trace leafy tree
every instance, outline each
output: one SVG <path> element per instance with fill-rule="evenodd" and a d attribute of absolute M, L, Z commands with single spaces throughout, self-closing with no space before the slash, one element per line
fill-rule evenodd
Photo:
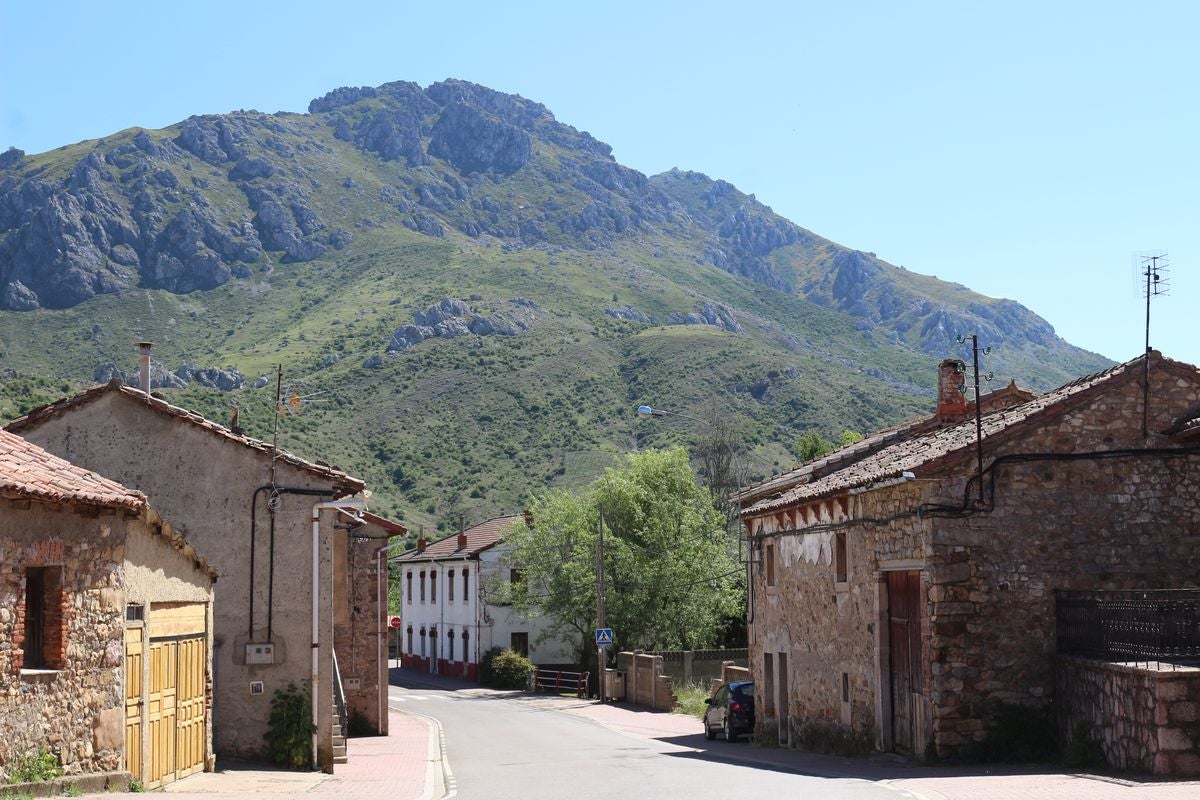
<path fill-rule="evenodd" d="M 798 437 L 796 446 L 801 463 L 806 463 L 821 457 L 837 449 L 856 443 L 864 438 L 861 433 L 847 429 L 842 431 L 836 444 L 815 431 L 807 431 Z"/>
<path fill-rule="evenodd" d="M 510 536 L 509 567 L 522 570 L 523 580 L 497 587 L 520 613 L 543 615 L 553 622 L 548 634 L 576 640 L 580 664 L 594 663 L 594 629 L 596 625 L 596 553 L 602 516 L 604 527 L 603 567 L 606 590 L 606 624 L 614 630 L 615 646 L 624 649 L 688 649 L 716 645 L 724 619 L 741 607 L 743 570 L 728 542 L 722 514 L 713 506 L 710 493 L 698 484 L 683 448 L 634 452 L 581 493 L 559 489 L 534 498 L 530 505 L 533 528 L 518 522 Z"/>

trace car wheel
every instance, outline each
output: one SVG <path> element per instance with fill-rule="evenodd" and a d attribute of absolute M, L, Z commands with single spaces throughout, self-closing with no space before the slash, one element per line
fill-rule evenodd
<path fill-rule="evenodd" d="M 723 731 L 723 737 L 726 742 L 736 742 L 737 736 L 733 729 L 729 716 L 727 715 L 724 722 Z"/>
<path fill-rule="evenodd" d="M 716 737 L 715 731 L 709 726 L 707 716 L 705 716 L 702 721 L 704 729 L 704 733 L 706 740 L 713 741 Z"/>

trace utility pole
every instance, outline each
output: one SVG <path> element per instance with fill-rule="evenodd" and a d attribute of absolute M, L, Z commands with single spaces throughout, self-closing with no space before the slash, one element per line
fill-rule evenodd
<path fill-rule="evenodd" d="M 597 629 L 606 629 L 605 616 L 605 590 L 603 570 L 603 553 L 604 529 L 603 510 L 599 508 L 599 532 L 596 551 L 597 609 Z M 598 661 L 597 676 L 598 695 L 601 705 L 605 702 L 604 680 L 605 676 L 605 645 L 597 644 Z"/>

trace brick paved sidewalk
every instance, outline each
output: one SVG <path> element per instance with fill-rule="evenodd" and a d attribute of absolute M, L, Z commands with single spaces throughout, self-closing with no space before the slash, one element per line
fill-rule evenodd
<path fill-rule="evenodd" d="M 713 760 L 768 766 L 810 775 L 869 780 L 904 789 L 930 800 L 1008 800 L 1027 798 L 1041 800 L 1200 800 L 1200 781 L 1165 782 L 1139 777 L 1111 777 L 1060 772 L 1055 766 L 1027 767 L 996 767 L 992 765 L 922 767 L 888 755 L 866 758 L 846 758 L 786 749 L 761 747 L 745 740 L 734 743 L 705 740 L 699 720 L 687 715 L 650 711 L 622 704 L 601 704 L 564 698 L 544 700 L 547 706 L 584 717 L 634 736 L 688 747 Z"/>
<path fill-rule="evenodd" d="M 440 743 L 435 726 L 414 715 L 389 710 L 389 736 L 361 737 L 348 739 L 348 763 L 336 765 L 335 774 L 277 769 L 261 764 L 219 759 L 216 773 L 198 773 L 167 785 L 162 792 L 172 795 L 172 800 L 244 800 L 248 794 L 267 794 L 274 800 L 289 798 L 342 798 L 346 800 L 435 800 L 443 795 Z M 82 795 L 86 800 L 111 800 L 112 795 Z"/>

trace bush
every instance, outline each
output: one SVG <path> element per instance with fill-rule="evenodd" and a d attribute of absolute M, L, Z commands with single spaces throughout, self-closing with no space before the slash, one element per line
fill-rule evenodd
<path fill-rule="evenodd" d="M 480 678 L 482 684 L 493 688 L 524 689 L 528 686 L 529 673 L 535 668 L 531 661 L 513 650 L 495 647 L 490 649 L 483 655 L 480 665 Z"/>
<path fill-rule="evenodd" d="M 31 754 L 19 759 L 12 765 L 8 777 L 9 783 L 25 783 L 42 782 L 54 779 L 62 774 L 62 769 L 53 753 L 43 747 L 37 754 Z"/>
<path fill-rule="evenodd" d="M 275 763 L 294 768 L 308 767 L 312 759 L 312 734 L 316 731 L 312 723 L 309 683 L 305 682 L 303 691 L 292 682 L 285 688 L 277 690 L 272 698 L 268 730 L 264 735 L 270 757 Z"/>

